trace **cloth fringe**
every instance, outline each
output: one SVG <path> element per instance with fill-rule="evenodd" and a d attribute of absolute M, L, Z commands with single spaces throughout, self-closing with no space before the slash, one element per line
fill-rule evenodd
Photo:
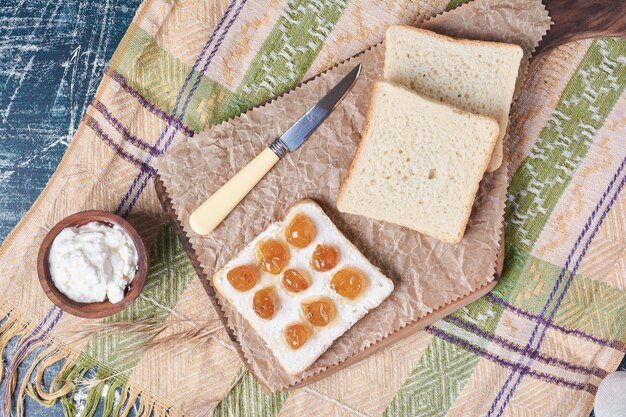
<path fill-rule="evenodd" d="M 17 338 L 15 352 L 7 352 L 9 366 L 5 369 L 0 360 L 0 382 L 4 379 L 2 405 L 3 416 L 25 417 L 24 400 L 28 396 L 43 406 L 52 406 L 60 400 L 65 416 L 74 417 L 78 415 L 78 410 L 74 401 L 75 394 L 81 389 L 86 395 L 84 407 L 80 412 L 80 417 L 93 417 L 102 402 L 103 417 L 127 417 L 134 408 L 136 417 L 177 417 L 182 415 L 181 410 L 166 405 L 157 397 L 128 382 L 128 377 L 112 375 L 107 371 L 102 370 L 94 360 L 84 355 L 78 355 L 50 338 L 23 346 L 32 336 L 33 326 L 9 311 L 3 314 L 7 317 L 0 325 L 0 354 L 5 353 L 9 343 Z M 60 371 L 52 378 L 48 391 L 44 385 L 44 376 L 49 369 L 64 360 Z M 23 375 L 18 385 L 18 369 L 27 357 L 33 357 L 33 361 Z M 86 373 L 94 369 L 98 369 L 95 379 L 86 379 Z M 0 315 L 4 307 L 0 304 Z"/>
<path fill-rule="evenodd" d="M 24 324 L 19 322 L 10 315 L 0 328 L 0 352 L 4 352 L 10 340 L 17 336 L 20 336 L 20 339 L 25 333 L 28 327 Z M 2 381 L 4 376 L 4 361 L 0 361 L 0 381 Z"/>
<path fill-rule="evenodd" d="M 17 341 L 13 355 L 8 362 L 8 366 L 5 374 L 4 366 L 0 365 L 0 380 L 4 379 L 4 384 L 1 389 L 2 397 L 2 411 L 4 416 L 10 416 L 12 407 L 12 398 L 16 388 L 17 382 L 17 374 L 18 368 L 25 358 L 29 356 L 32 352 L 45 344 L 43 341 L 37 342 L 29 341 L 29 343 L 25 343 L 29 338 L 32 329 L 23 320 L 19 320 L 12 310 L 7 311 L 7 318 L 0 327 L 0 352 L 4 352 L 12 340 L 17 337 Z"/>

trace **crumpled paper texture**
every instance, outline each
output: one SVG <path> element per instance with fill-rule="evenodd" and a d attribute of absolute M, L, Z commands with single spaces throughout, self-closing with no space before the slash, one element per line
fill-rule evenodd
<path fill-rule="evenodd" d="M 403 227 L 362 217 L 340 213 L 335 207 L 338 190 L 355 153 L 364 125 L 374 82 L 383 76 L 384 44 L 380 44 L 261 107 L 252 110 L 176 146 L 157 162 L 158 172 L 182 227 L 192 245 L 206 277 L 210 277 L 265 228 L 285 214 L 289 206 L 303 198 L 310 198 L 318 202 L 343 233 L 377 266 L 395 283 L 395 289 L 389 298 L 363 318 L 341 337 L 302 375 L 290 376 L 279 366 L 270 349 L 230 304 L 223 299 L 218 300 L 253 372 L 262 384 L 272 391 L 285 388 L 343 361 L 396 331 L 493 280 L 500 240 L 507 183 L 507 163 L 483 178 L 463 240 L 457 245 L 447 244 Z M 363 65 L 362 73 L 351 92 L 299 150 L 284 157 L 259 183 L 215 231 L 204 237 L 194 233 L 187 224 L 191 212 L 291 125 L 359 62 Z M 475 38 L 484 32 L 488 40 L 501 40 L 519 44 L 525 49 L 524 72 L 530 54 L 549 26 L 547 13 L 539 1 L 497 2 L 497 7 L 492 6 L 493 1 L 477 1 L 431 20 L 424 26 L 439 32 Z M 521 10 L 524 18 L 512 18 Z"/>

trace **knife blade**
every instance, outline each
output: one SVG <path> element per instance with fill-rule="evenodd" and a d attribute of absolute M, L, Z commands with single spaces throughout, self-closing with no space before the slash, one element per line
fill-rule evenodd
<path fill-rule="evenodd" d="M 292 152 L 302 145 L 315 130 L 328 116 L 333 111 L 336 106 L 350 90 L 357 78 L 359 77 L 361 69 L 361 64 L 356 66 L 317 103 L 311 108 L 294 124 L 278 139 Z"/>
<path fill-rule="evenodd" d="M 189 219 L 190 226 L 194 232 L 200 235 L 206 235 L 215 229 L 267 173 L 286 153 L 295 151 L 303 144 L 349 92 L 360 74 L 362 64 L 358 64 L 320 100 L 303 115 L 300 119 L 256 157 L 197 208 L 193 212 Z"/>

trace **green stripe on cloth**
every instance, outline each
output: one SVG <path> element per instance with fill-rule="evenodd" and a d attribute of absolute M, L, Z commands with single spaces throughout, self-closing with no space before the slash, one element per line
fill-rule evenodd
<path fill-rule="evenodd" d="M 192 71 L 190 67 L 157 44 L 148 32 L 132 23 L 122 48 L 111 63 L 113 69 L 123 75 L 129 86 L 135 90 L 153 105 L 168 114 L 172 113 L 186 77 Z M 188 108 L 182 117 L 184 124 L 196 132 L 203 130 L 207 126 L 214 125 L 233 117 L 251 107 L 248 101 L 236 98 L 229 90 L 207 77 L 202 76 L 198 87 L 190 101 Z M 179 116 L 184 102 L 199 74 L 194 72 L 181 97 L 177 112 Z"/>
<path fill-rule="evenodd" d="M 518 250 L 515 246 L 509 245 L 507 247 L 505 240 L 505 245 L 507 249 L 503 270 L 496 286 L 493 291 L 493 294 L 505 300 L 509 301 L 513 298 L 512 295 L 516 290 L 519 279 L 524 271 L 525 265 L 528 255 L 528 253 Z"/>
<path fill-rule="evenodd" d="M 485 332 L 493 333 L 497 326 L 503 311 L 503 307 L 484 298 L 480 298 L 464 307 L 452 314 L 452 316 L 481 327 Z"/>
<path fill-rule="evenodd" d="M 197 89 L 194 93 L 190 100 L 189 105 L 183 117 L 184 124 L 188 126 L 196 132 L 201 131 L 235 117 L 240 114 L 245 112 L 260 103 L 256 103 L 246 99 L 236 96 L 207 77 L 202 77 Z"/>
<path fill-rule="evenodd" d="M 507 261 L 510 265 L 500 278 L 500 282 L 494 291 L 495 295 L 533 314 L 540 314 L 548 300 L 551 292 L 558 278 L 562 271 L 562 267 L 557 266 L 526 253 L 511 249 Z M 567 280 L 563 280 L 555 293 L 559 294 Z"/>
<path fill-rule="evenodd" d="M 626 318 L 626 292 L 601 282 L 576 275 L 555 317 L 555 322 L 565 327 L 574 328 L 602 339 L 626 341 L 626 326 L 624 326 L 624 318 Z"/>
<path fill-rule="evenodd" d="M 479 357 L 456 345 L 435 336 L 414 370 L 388 406 L 383 415 L 387 417 L 392 416 L 422 416 L 427 417 L 444 416 L 455 400 L 479 361 Z"/>
<path fill-rule="evenodd" d="M 538 141 L 512 178 L 509 188 L 509 202 L 506 212 L 507 221 L 505 242 L 509 248 L 512 244 L 524 251 L 530 251 L 543 229 L 559 199 L 588 150 L 591 143 L 626 86 L 626 40 L 601 39 L 593 42 L 575 73 L 566 86 L 552 115 L 540 133 Z"/>
<path fill-rule="evenodd" d="M 218 417 L 243 416 L 250 417 L 262 417 L 277 416 L 288 397 L 289 392 L 285 391 L 281 391 L 274 393 L 265 393 L 261 387 L 250 374 L 242 369 L 240 372 L 244 372 L 240 379 L 229 393 L 222 400 L 214 411 L 213 416 Z"/>
<path fill-rule="evenodd" d="M 312 1 L 300 0 L 291 0 L 286 7 L 285 15 L 280 17 L 248 69 L 241 84 L 236 93 L 238 97 L 245 97 L 255 103 L 260 104 L 290 89 L 300 82 L 325 43 L 326 39 L 339 19 L 347 4 L 347 0 L 316 0 Z"/>

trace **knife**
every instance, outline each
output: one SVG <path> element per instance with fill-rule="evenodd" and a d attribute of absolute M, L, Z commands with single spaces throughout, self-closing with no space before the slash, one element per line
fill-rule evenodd
<path fill-rule="evenodd" d="M 292 152 L 299 148 L 314 131 L 328 116 L 351 89 L 360 74 L 362 64 L 359 64 L 336 85 L 315 105 L 306 112 L 300 119 L 278 138 L 273 142 L 211 196 L 191 214 L 189 221 L 192 230 L 198 234 L 205 235 L 214 230 L 265 175 L 288 152 Z"/>

